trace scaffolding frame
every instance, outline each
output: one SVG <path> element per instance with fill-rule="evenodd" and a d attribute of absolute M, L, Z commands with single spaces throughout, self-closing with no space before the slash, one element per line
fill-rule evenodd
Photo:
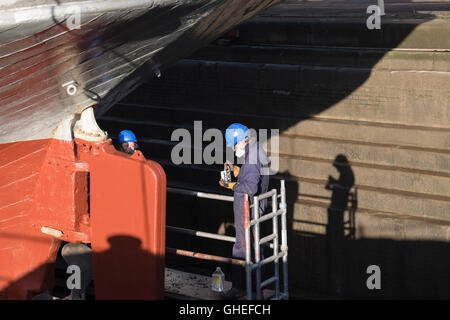
<path fill-rule="evenodd" d="M 276 188 L 264 193 L 253 197 L 253 204 L 250 206 L 248 194 L 245 194 L 244 213 L 245 243 L 245 260 L 236 259 L 208 254 L 172 248 L 166 247 L 167 252 L 188 257 L 239 265 L 245 268 L 247 293 L 247 299 L 251 300 L 255 299 L 260 300 L 264 299 L 263 290 L 265 287 L 274 283 L 275 288 L 272 300 L 289 299 L 288 280 L 288 263 L 287 226 L 287 212 L 285 180 L 281 180 L 280 193 L 278 194 Z M 169 226 L 165 226 L 168 231 L 185 234 L 193 236 L 231 242 L 235 242 L 236 238 L 234 237 L 210 233 L 184 228 Z M 234 198 L 231 196 L 201 192 L 178 188 L 167 187 L 167 192 L 203 198 L 233 202 Z M 261 267 L 270 263 L 274 263 L 274 275 L 271 277 L 261 282 Z M 272 233 L 262 238 L 260 236 L 260 223 L 272 220 Z M 271 203 L 271 212 L 260 215 L 259 202 L 266 199 Z M 268 244 L 274 253 L 261 261 L 261 247 Z M 252 284 L 252 277 L 254 271 L 256 278 L 256 297 L 253 295 Z M 282 291 L 280 287 L 280 268 L 279 263 L 281 259 L 283 269 L 282 276 Z M 253 244 L 255 258 L 252 262 L 251 249 Z M 279 218 L 281 221 L 281 240 L 279 233 Z M 251 228 L 253 228 L 253 243 L 251 243 Z M 250 210 L 253 210 L 252 218 L 250 218 Z"/>

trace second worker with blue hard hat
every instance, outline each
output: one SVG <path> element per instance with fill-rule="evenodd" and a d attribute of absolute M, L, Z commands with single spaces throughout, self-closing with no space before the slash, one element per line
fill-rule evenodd
<path fill-rule="evenodd" d="M 267 192 L 269 183 L 268 169 L 270 165 L 268 157 L 266 153 L 255 137 L 250 136 L 250 131 L 245 125 L 238 123 L 233 123 L 226 129 L 225 138 L 228 147 L 234 150 L 236 157 L 240 159 L 241 168 L 228 162 L 224 164 L 225 169 L 228 168 L 237 182 L 229 182 L 219 181 L 220 185 L 233 191 L 234 195 L 233 207 L 236 238 L 232 254 L 235 259 L 245 260 L 245 238 L 244 213 L 245 193 L 249 196 L 250 206 L 253 202 L 253 196 Z M 236 299 L 246 294 L 245 270 L 240 266 L 232 266 L 232 289 L 222 294 L 222 297 L 226 299 Z M 259 204 L 260 213 L 262 215 L 267 205 L 267 200 L 262 200 Z"/>
<path fill-rule="evenodd" d="M 135 135 L 132 131 L 128 130 L 123 130 L 119 133 L 118 137 L 119 149 L 124 152 L 128 154 L 134 154 L 134 152 L 138 149 L 137 140 Z"/>

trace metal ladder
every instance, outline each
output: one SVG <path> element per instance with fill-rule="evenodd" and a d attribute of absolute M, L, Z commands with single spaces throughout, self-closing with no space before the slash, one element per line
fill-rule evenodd
<path fill-rule="evenodd" d="M 256 299 L 261 300 L 264 298 L 263 293 L 263 289 L 273 283 L 275 288 L 272 300 L 289 299 L 288 282 L 288 265 L 287 226 L 286 217 L 287 211 L 285 181 L 281 180 L 280 194 L 275 189 L 253 197 L 253 204 L 249 205 L 249 197 L 245 194 L 244 217 L 246 258 L 242 260 L 171 248 L 166 248 L 166 251 L 175 254 L 200 259 L 217 261 L 239 265 L 245 268 L 246 273 L 247 295 L 248 300 Z M 219 240 L 231 242 L 235 242 L 235 237 L 233 237 L 177 227 L 167 226 L 168 231 L 181 233 L 199 237 Z M 225 195 L 206 193 L 178 188 L 167 187 L 168 192 L 204 198 L 233 202 L 233 197 Z M 261 266 L 274 262 L 274 275 L 261 283 Z M 272 233 L 262 238 L 260 236 L 260 223 L 272 220 Z M 259 201 L 266 199 L 271 202 L 271 212 L 260 215 L 259 202 Z M 261 247 L 268 244 L 273 251 L 271 256 L 261 260 Z M 252 290 L 252 276 L 254 272 L 256 276 L 256 297 L 254 297 Z M 251 245 L 254 249 L 254 261 L 252 261 Z M 279 220 L 281 220 L 281 240 L 279 233 Z M 282 276 L 280 276 L 280 260 L 283 268 Z M 253 227 L 253 242 L 252 244 L 250 234 Z M 250 210 L 253 210 L 253 219 L 250 218 Z"/>
<path fill-rule="evenodd" d="M 247 293 L 248 300 L 253 300 L 252 283 L 252 272 L 256 270 L 256 300 L 262 300 L 262 289 L 272 283 L 275 283 L 275 292 L 274 299 L 288 299 L 288 272 L 287 257 L 288 253 L 286 217 L 287 210 L 285 186 L 285 181 L 282 179 L 280 194 L 278 194 L 276 189 L 254 197 L 253 200 L 253 205 L 249 206 L 248 194 L 245 198 L 245 221 L 246 265 Z M 261 283 L 261 266 L 274 262 L 274 275 Z M 259 207 L 259 201 L 270 198 L 272 201 L 272 211 L 266 214 L 260 216 Z M 260 239 L 260 223 L 272 220 L 272 233 Z M 271 242 L 270 246 L 274 253 L 261 261 L 261 245 Z M 250 228 L 253 226 L 255 258 L 255 262 L 251 261 L 251 248 L 246 244 L 250 243 Z M 283 293 L 280 293 L 280 281 L 279 262 L 281 258 L 283 269 Z M 279 246 L 279 238 L 278 221 L 281 216 L 281 246 Z M 253 219 L 250 219 L 249 214 L 250 207 L 253 209 Z M 280 198 L 280 204 L 278 207 L 278 198 Z"/>

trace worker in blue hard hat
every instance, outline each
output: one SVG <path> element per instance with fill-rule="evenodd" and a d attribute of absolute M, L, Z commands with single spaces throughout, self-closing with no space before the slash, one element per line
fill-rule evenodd
<path fill-rule="evenodd" d="M 137 140 L 135 135 L 132 131 L 128 130 L 124 130 L 119 133 L 118 137 L 118 141 L 120 150 L 128 154 L 132 154 L 138 149 Z"/>
<path fill-rule="evenodd" d="M 219 183 L 221 186 L 229 189 L 234 192 L 234 201 L 233 205 L 236 234 L 236 240 L 233 249 L 233 257 L 241 260 L 245 260 L 245 241 L 244 210 L 245 194 L 248 194 L 250 205 L 253 203 L 253 196 L 267 192 L 269 181 L 269 177 L 267 174 L 270 163 L 266 153 L 254 137 L 249 137 L 249 129 L 245 126 L 239 123 L 233 123 L 226 129 L 225 138 L 228 147 L 233 148 L 236 157 L 241 159 L 240 163 L 243 163 L 241 167 L 226 162 L 224 166 L 225 171 L 228 168 L 237 182 L 225 182 L 220 179 Z M 222 297 L 226 299 L 236 299 L 246 294 L 246 283 L 245 270 L 240 266 L 233 265 L 232 270 L 232 289 L 222 294 Z M 259 213 L 263 214 L 267 204 L 267 200 L 262 200 L 259 204 Z"/>

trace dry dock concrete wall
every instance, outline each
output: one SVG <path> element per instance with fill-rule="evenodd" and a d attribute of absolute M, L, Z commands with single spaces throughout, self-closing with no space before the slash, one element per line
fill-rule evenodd
<path fill-rule="evenodd" d="M 366 7 L 375 1 L 332 1 L 304 2 L 288 1 L 241 25 L 238 37 L 217 41 L 164 71 L 161 77 L 147 82 L 101 118 L 99 124 L 113 136 L 124 128 L 134 129 L 145 155 L 161 163 L 166 171 L 169 185 L 211 192 L 226 192 L 217 185 L 221 165 L 192 164 L 176 165 L 171 161 L 171 151 L 176 142 L 170 141 L 172 132 L 179 127 L 193 132 L 194 120 L 202 121 L 203 129 L 217 128 L 223 131 L 231 122 L 241 122 L 253 128 L 279 129 L 279 149 L 271 154 L 279 157 L 279 173 L 271 177 L 271 187 L 279 187 L 279 179 L 286 179 L 288 188 L 289 276 L 291 293 L 295 297 L 378 298 L 450 298 L 450 3 L 443 1 L 384 1 L 386 14 L 381 19 L 381 30 L 368 30 Z M 232 206 L 228 204 L 168 194 L 167 224 L 233 235 Z M 184 237 L 176 239 L 168 232 L 168 244 L 198 251 L 231 255 L 231 246 Z M 368 289 L 367 282 L 371 275 L 367 268 L 373 265 L 380 267 L 381 289 Z"/>

